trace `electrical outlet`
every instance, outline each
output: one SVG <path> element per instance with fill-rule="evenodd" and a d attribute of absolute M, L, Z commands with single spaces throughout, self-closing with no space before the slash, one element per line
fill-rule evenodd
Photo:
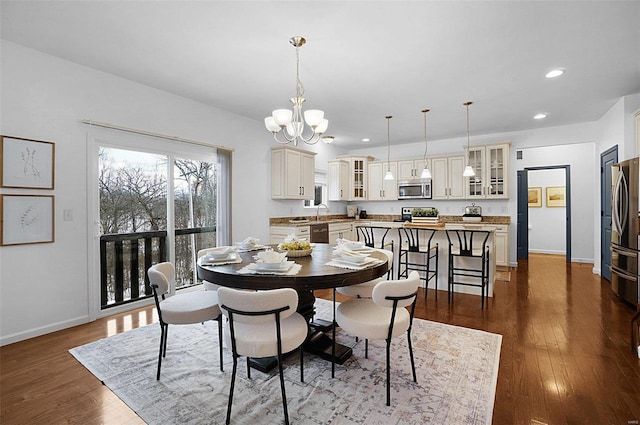
<path fill-rule="evenodd" d="M 63 212 L 63 220 L 66 221 L 73 221 L 73 210 L 71 209 L 64 209 Z"/>

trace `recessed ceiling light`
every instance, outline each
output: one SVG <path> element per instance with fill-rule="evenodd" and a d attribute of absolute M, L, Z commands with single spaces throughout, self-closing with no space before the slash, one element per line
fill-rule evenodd
<path fill-rule="evenodd" d="M 371 140 L 368 138 L 363 138 L 362 141 L 364 142 L 368 142 Z"/>
<path fill-rule="evenodd" d="M 533 118 L 537 120 L 539 120 L 543 119 L 547 117 L 547 114 L 545 113 L 539 113 L 537 114 L 533 117 Z"/>
<path fill-rule="evenodd" d="M 555 78 L 560 76 L 564 74 L 564 70 L 560 69 L 554 69 L 545 74 L 545 77 L 548 78 Z"/>

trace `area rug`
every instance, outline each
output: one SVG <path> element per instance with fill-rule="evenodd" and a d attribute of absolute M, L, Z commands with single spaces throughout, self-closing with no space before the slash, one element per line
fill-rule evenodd
<path fill-rule="evenodd" d="M 364 343 L 338 330 L 336 338 L 339 342 L 353 347 L 353 355 L 344 365 L 336 365 L 336 377 L 331 379 L 331 363 L 313 355 L 305 354 L 304 372 L 305 382 L 300 383 L 299 356 L 291 356 L 285 360 L 285 378 L 290 422 L 302 424 L 365 424 L 369 425 L 410 424 L 491 424 L 502 336 L 492 333 L 415 319 L 412 337 L 418 383 L 413 383 L 406 336 L 394 338 L 391 351 L 391 407 L 386 406 L 385 367 L 385 344 L 383 340 L 369 342 L 369 359 L 364 358 Z M 144 420 L 150 424 L 223 424 L 225 419 L 233 358 L 229 349 L 224 349 L 224 372 L 220 372 L 217 343 L 217 324 L 210 322 L 196 325 L 170 326 L 167 355 L 163 362 L 160 382 L 155 379 L 160 331 L 158 324 L 149 325 L 72 349 L 70 353 Z M 279 379 L 276 370 L 266 374 L 253 370 L 249 381 L 246 375 L 246 360 L 240 358 L 231 420 L 232 424 L 283 424 L 283 415 Z M 317 299 L 317 317 L 331 321 L 331 302 Z"/>

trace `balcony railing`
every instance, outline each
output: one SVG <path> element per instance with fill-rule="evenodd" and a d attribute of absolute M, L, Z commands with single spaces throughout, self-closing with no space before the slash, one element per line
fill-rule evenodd
<path fill-rule="evenodd" d="M 122 234 L 105 234 L 100 237 L 100 271 L 101 293 L 101 308 L 104 309 L 146 298 L 152 296 L 146 271 L 151 265 L 167 260 L 167 231 L 150 231 Z M 216 234 L 216 226 L 180 229 L 175 230 L 176 248 L 176 288 L 182 288 L 199 283 L 195 280 L 194 266 L 195 253 L 201 248 L 215 246 Z"/>

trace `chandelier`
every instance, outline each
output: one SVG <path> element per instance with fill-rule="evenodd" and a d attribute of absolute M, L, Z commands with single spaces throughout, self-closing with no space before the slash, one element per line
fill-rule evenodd
<path fill-rule="evenodd" d="M 427 115 L 426 115 L 429 111 L 429 109 L 423 109 L 422 112 L 424 116 L 424 138 L 425 142 L 424 161 L 424 167 L 421 174 L 421 178 L 424 179 L 431 179 L 432 175 L 429 169 L 427 159 Z"/>
<path fill-rule="evenodd" d="M 466 112 L 467 126 L 466 124 L 467 132 L 467 164 L 463 172 L 463 177 L 471 177 L 475 176 L 475 173 L 469 162 L 470 153 L 469 130 L 469 107 L 473 102 L 469 101 L 462 104 L 466 107 Z"/>
<path fill-rule="evenodd" d="M 296 49 L 296 96 L 289 99 L 292 104 L 292 109 L 277 109 L 273 111 L 271 116 L 265 118 L 265 126 L 273 135 L 276 142 L 283 144 L 293 143 L 296 147 L 300 141 L 312 145 L 318 142 L 328 126 L 328 120 L 324 119 L 324 112 L 320 110 L 312 110 L 302 111 L 302 106 L 305 101 L 304 94 L 304 88 L 299 77 L 299 48 L 306 43 L 306 39 L 301 36 L 294 36 L 289 41 Z M 305 122 L 311 131 L 307 131 L 305 136 Z"/>

